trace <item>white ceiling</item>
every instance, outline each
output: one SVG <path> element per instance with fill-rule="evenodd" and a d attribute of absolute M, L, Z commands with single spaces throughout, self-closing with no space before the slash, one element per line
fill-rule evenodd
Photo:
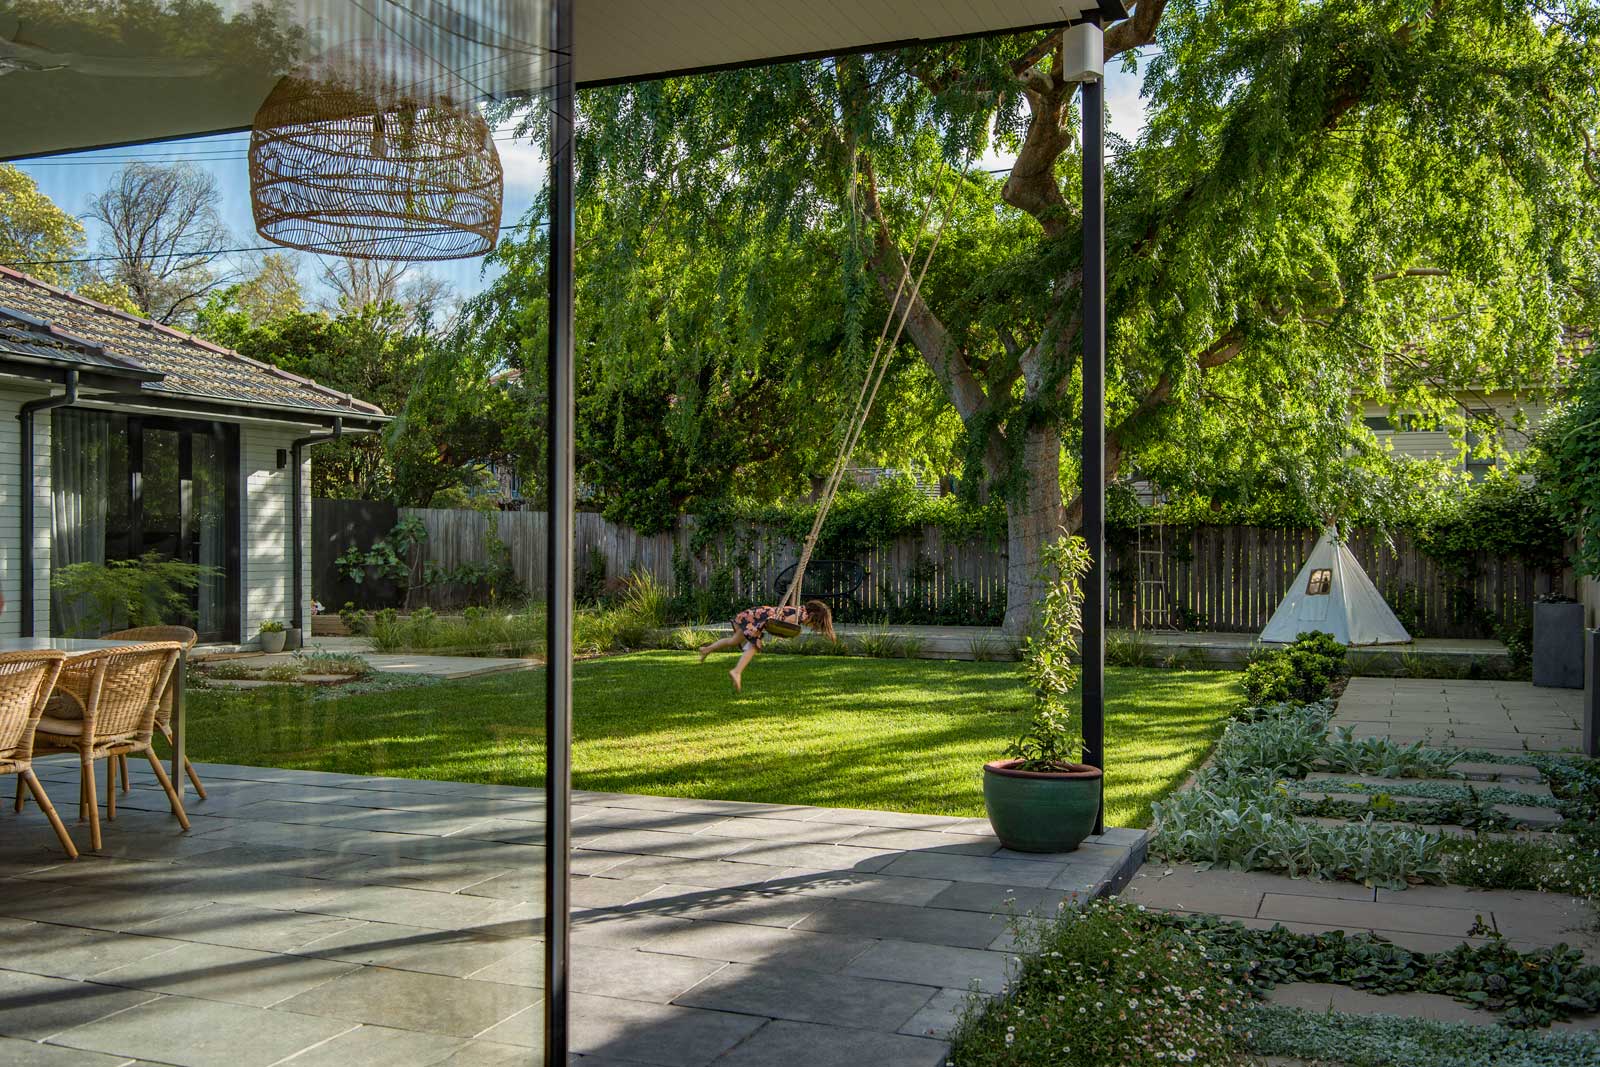
<path fill-rule="evenodd" d="M 1098 0 L 698 0 L 692 3 L 662 3 L 649 0 L 575 0 L 576 78 L 581 85 L 631 80 L 657 75 L 856 50 L 865 47 L 936 40 L 1066 23 L 1092 9 L 1120 16 L 1121 6 L 1102 5 Z"/>
<path fill-rule="evenodd" d="M 402 38 L 440 68 L 456 71 L 487 96 L 538 88 L 549 70 L 543 42 L 548 0 L 288 0 L 288 22 L 267 34 L 286 31 L 304 38 L 292 47 L 197 28 L 194 19 L 159 30 L 81 15 L 105 0 L 61 4 L 57 15 L 22 19 L 0 12 L 0 159 L 248 128 L 259 104 L 284 72 L 328 47 L 356 37 Z M 1118 0 L 575 0 L 576 76 L 581 86 L 642 79 L 669 74 L 1061 24 L 1097 8 L 1110 18 L 1124 13 Z M 213 0 L 223 22 L 246 9 L 240 0 Z"/>

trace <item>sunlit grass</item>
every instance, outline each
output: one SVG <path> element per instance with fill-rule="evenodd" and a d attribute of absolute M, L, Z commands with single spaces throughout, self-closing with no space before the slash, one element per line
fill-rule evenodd
<path fill-rule="evenodd" d="M 574 673 L 575 785 L 593 790 L 982 816 L 981 764 L 998 756 L 1021 727 L 1029 704 L 1015 664 L 769 656 L 752 665 L 742 696 L 731 693 L 725 663 L 700 666 L 690 653 L 650 652 L 580 663 Z M 543 774 L 543 674 L 534 671 L 314 702 L 293 687 L 191 694 L 189 749 L 192 757 L 213 761 L 401 777 L 539 785 Z M 1152 801 L 1174 788 L 1207 755 L 1239 695 L 1235 673 L 1125 668 L 1107 671 L 1107 821 L 1117 825 L 1147 825 Z"/>

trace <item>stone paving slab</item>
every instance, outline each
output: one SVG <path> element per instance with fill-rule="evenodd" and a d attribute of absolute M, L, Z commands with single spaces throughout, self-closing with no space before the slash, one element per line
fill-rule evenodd
<path fill-rule="evenodd" d="M 526 1063 L 542 1037 L 543 794 L 538 789 L 202 764 L 210 799 L 188 798 L 193 831 L 181 834 L 149 782 L 124 797 L 102 854 L 67 863 L 37 810 L 0 815 L 0 930 L 11 950 L 0 964 L 0 1041 L 25 1042 L 27 1060 L 0 1045 L 0 1063 L 127 1064 L 135 1060 L 227 1067 L 274 1063 L 480 1067 Z M 575 795 L 572 1027 L 584 1063 L 700 1067 L 713 1061 L 779 1067 L 797 1063 L 937 1065 L 968 985 L 997 989 L 1005 976 L 1009 915 L 1045 911 L 1121 883 L 1144 856 L 1145 832 L 1110 830 L 1067 857 L 1012 854 L 1000 849 L 985 820 L 582 792 Z M 38 766 L 59 796 L 71 796 L 77 766 L 51 758 Z"/>
<path fill-rule="evenodd" d="M 1500 1017 L 1494 1013 L 1478 1009 L 1441 994 L 1419 993 L 1378 994 L 1331 983 L 1291 983 L 1276 987 L 1267 993 L 1266 999 L 1272 1003 L 1320 1013 L 1331 1011 L 1365 1015 L 1388 1015 L 1481 1025 L 1495 1025 Z"/>
<path fill-rule="evenodd" d="M 1360 785 L 1382 790 L 1395 787 L 1396 780 L 1374 776 L 1341 774 L 1330 772 L 1311 772 L 1306 777 L 1306 781 L 1312 783 L 1326 783 L 1331 791 L 1342 785 Z M 1538 779 L 1537 771 L 1532 768 L 1516 768 L 1530 773 L 1525 777 L 1514 777 L 1489 783 L 1500 789 L 1535 796 L 1550 797 L 1549 785 Z M 1469 787 L 1486 783 L 1465 780 L 1441 779 L 1443 783 L 1457 785 L 1464 793 Z"/>

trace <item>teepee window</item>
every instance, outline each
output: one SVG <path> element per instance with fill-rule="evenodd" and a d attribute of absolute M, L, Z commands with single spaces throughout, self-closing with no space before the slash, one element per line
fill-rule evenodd
<path fill-rule="evenodd" d="M 1306 592 L 1311 596 L 1325 596 L 1330 594 L 1332 582 L 1332 574 L 1331 569 L 1323 568 L 1313 570 L 1308 580 Z"/>

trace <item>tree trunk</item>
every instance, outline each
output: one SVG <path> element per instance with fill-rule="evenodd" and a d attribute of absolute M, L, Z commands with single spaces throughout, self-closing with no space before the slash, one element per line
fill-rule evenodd
<path fill-rule="evenodd" d="M 1007 634 L 1021 634 L 1026 629 L 1036 601 L 1040 599 L 1044 591 L 1038 572 L 1041 547 L 1061 534 L 1063 516 L 1060 486 L 1060 438 L 1056 426 L 1052 422 L 1028 427 L 1023 443 L 1023 489 L 1021 497 L 1007 503 L 1007 608 L 1003 624 Z"/>

